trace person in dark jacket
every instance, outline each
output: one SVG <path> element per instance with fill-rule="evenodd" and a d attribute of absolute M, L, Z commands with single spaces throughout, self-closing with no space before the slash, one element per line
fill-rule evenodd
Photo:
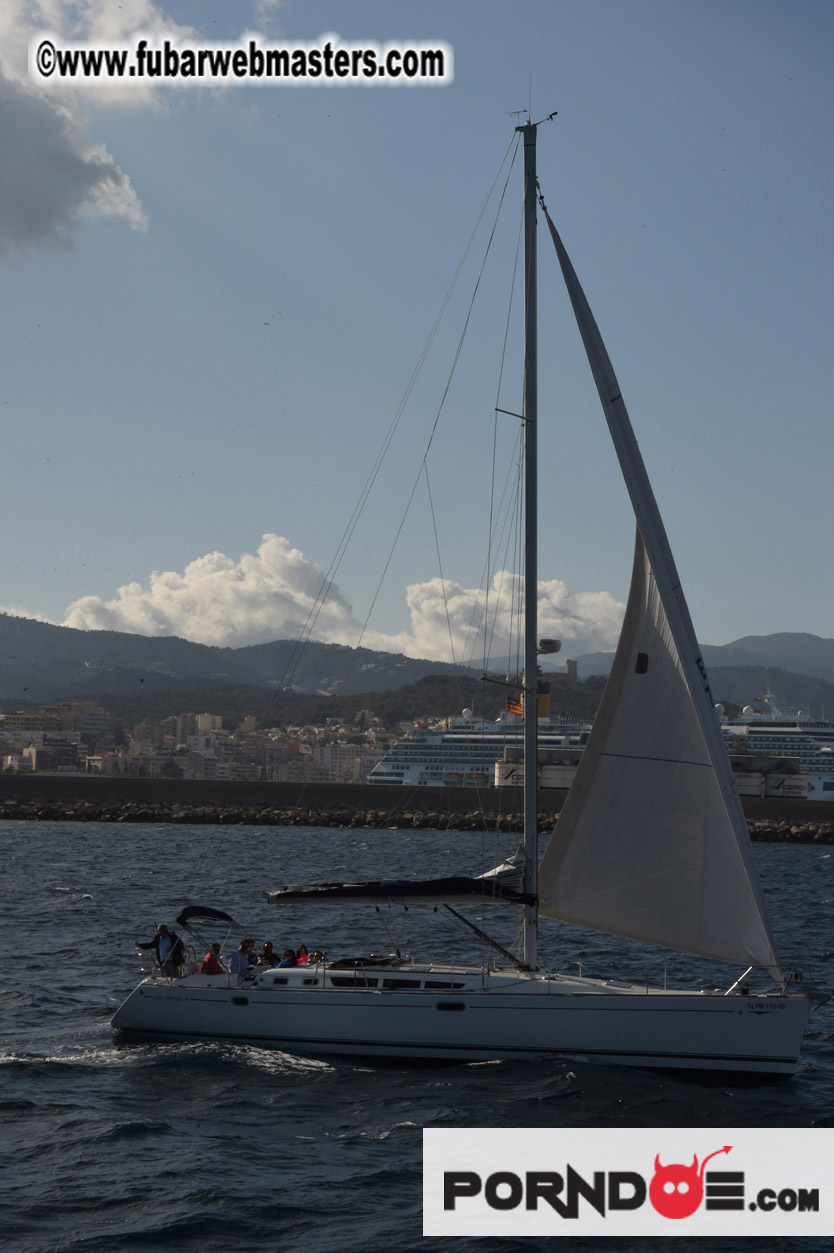
<path fill-rule="evenodd" d="M 169 977 L 178 977 L 185 958 L 184 944 L 177 934 L 169 930 L 165 923 L 159 923 L 157 929 L 157 933 L 151 941 L 145 943 L 134 941 L 135 946 L 139 949 L 153 949 L 161 973 Z"/>

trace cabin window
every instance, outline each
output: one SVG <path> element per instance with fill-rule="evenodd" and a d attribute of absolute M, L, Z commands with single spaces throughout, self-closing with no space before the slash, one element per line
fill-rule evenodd
<path fill-rule="evenodd" d="M 463 982 L 453 982 L 427 979 L 424 986 L 428 989 L 445 989 L 452 990 L 464 987 Z"/>
<path fill-rule="evenodd" d="M 419 980 L 390 978 L 382 981 L 382 987 L 392 989 L 405 988 L 420 988 L 421 984 Z"/>
<path fill-rule="evenodd" d="M 281 984 L 285 986 L 288 982 L 288 978 L 285 976 L 283 977 L 274 977 L 271 981 L 271 985 L 273 986 Z"/>
<path fill-rule="evenodd" d="M 247 997 L 241 996 L 234 996 L 232 999 L 232 1003 L 237 1006 L 244 1006 L 248 1005 L 249 1001 Z"/>
<path fill-rule="evenodd" d="M 343 976 L 331 975 L 330 980 L 333 987 L 364 988 L 375 987 L 379 984 L 377 979 L 369 979 L 360 974 L 355 975 Z"/>
<path fill-rule="evenodd" d="M 635 668 L 635 673 L 640 674 L 646 674 L 648 669 L 649 659 L 648 654 L 638 651 Z"/>
<path fill-rule="evenodd" d="M 302 983 L 306 986 L 315 985 L 319 982 L 317 978 L 304 978 Z M 286 982 L 286 980 L 283 981 Z"/>
<path fill-rule="evenodd" d="M 464 1003 L 460 1002 L 446 1001 L 438 1001 L 435 1008 L 439 1011 L 451 1012 L 458 1011 L 463 1011 L 465 1007 Z"/>

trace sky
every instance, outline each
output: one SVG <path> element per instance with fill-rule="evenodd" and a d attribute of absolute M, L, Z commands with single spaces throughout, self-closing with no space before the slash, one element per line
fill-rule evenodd
<path fill-rule="evenodd" d="M 538 165 L 542 190 L 591 303 L 623 389 L 702 644 L 786 630 L 834 636 L 831 556 L 833 355 L 834 5 L 806 0 L 378 0 L 214 3 L 0 0 L 0 346 L 0 609 L 54 623 L 238 646 L 296 636 L 306 625 L 325 571 L 334 586 L 312 629 L 317 639 L 461 661 L 482 575 L 490 516 L 494 406 L 519 412 L 521 351 L 513 331 L 498 388 L 522 190 L 517 159 L 448 397 L 441 403 L 493 222 L 493 197 L 406 408 L 400 405 L 492 184 L 512 143 L 519 109 L 539 120 Z M 549 242 L 540 230 L 540 634 L 559 637 L 568 656 L 614 647 L 630 575 L 634 522 Z M 75 41 L 135 41 L 139 34 L 231 42 L 256 31 L 263 41 L 444 42 L 454 53 L 454 81 L 442 85 L 182 85 L 154 82 L 42 84 L 28 78 L 27 41 L 42 31 Z M 495 545 L 487 577 L 509 634 L 510 530 Z M 513 458 L 518 420 L 499 414 L 497 444 Z M 387 452 L 357 519 L 354 511 L 384 446 Z"/>

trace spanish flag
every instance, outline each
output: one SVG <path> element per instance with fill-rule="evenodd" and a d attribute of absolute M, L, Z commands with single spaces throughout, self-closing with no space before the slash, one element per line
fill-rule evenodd
<path fill-rule="evenodd" d="M 516 698 L 509 698 L 506 703 L 506 712 L 520 716 L 523 716 L 523 704 L 521 700 Z"/>

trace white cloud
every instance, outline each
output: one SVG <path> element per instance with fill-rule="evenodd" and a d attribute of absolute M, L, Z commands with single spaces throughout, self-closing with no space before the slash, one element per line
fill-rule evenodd
<path fill-rule="evenodd" d="M 282 537 L 267 533 L 255 554 L 243 554 L 237 562 L 217 551 L 192 561 L 182 572 L 153 572 L 146 588 L 136 581 L 121 587 L 112 601 L 88 595 L 69 606 L 64 625 L 84 629 L 107 629 L 149 635 L 175 635 L 206 644 L 237 646 L 303 636 L 315 607 L 325 573 Z M 360 642 L 369 648 L 443 660 L 471 661 L 484 653 L 478 637 L 485 619 L 483 593 L 447 580 L 444 590 L 438 578 L 407 588 L 411 630 L 393 634 L 366 631 Z M 609 648 L 615 644 L 624 608 L 607 593 L 571 593 L 559 579 L 539 584 L 539 634 L 563 639 L 563 656 Z M 517 615 L 513 611 L 520 587 L 516 576 L 503 573 L 496 575 L 488 604 L 492 665 L 507 657 Z M 315 640 L 353 645 L 359 643 L 361 627 L 347 600 L 334 584 L 310 633 Z"/>
<path fill-rule="evenodd" d="M 522 580 L 506 570 L 495 574 L 488 598 L 481 589 L 466 588 L 453 581 L 434 579 L 407 587 L 407 599 L 412 630 L 392 637 L 366 635 L 364 641 L 369 647 L 391 649 L 416 657 L 430 657 L 468 663 L 484 657 L 484 631 L 488 640 L 487 653 L 494 667 L 515 654 L 518 641 Z M 540 581 L 538 587 L 538 637 L 561 639 L 563 657 L 615 648 L 625 607 L 606 592 L 572 593 L 561 580 Z"/>
<path fill-rule="evenodd" d="M 298 638 L 303 633 L 325 576 L 321 568 L 311 563 L 284 538 L 267 533 L 255 554 L 244 553 L 237 562 L 217 551 L 190 562 L 182 572 L 153 572 L 146 589 L 136 581 L 119 588 L 117 598 L 106 602 L 97 596 L 86 596 L 69 606 L 64 625 L 85 629 L 108 629 L 148 635 L 173 635 L 208 644 L 241 646 L 281 638 Z M 317 617 L 314 638 L 346 643 L 359 628 L 340 592 L 335 587 Z"/>
<path fill-rule="evenodd" d="M 150 0 L 73 0 L 3 0 L 0 10 L 0 65 L 6 77 L 21 84 L 28 84 L 28 45 L 33 36 L 48 34 L 73 44 L 99 43 L 108 46 L 132 43 L 139 37 L 167 36 L 174 39 L 189 39 L 195 35 L 194 27 L 179 25 Z M 45 97 L 75 111 L 86 103 L 94 102 L 110 107 L 116 104 L 138 107 L 155 103 L 162 89 L 150 79 L 137 77 L 126 79 L 121 83 L 90 78 L 74 78 L 70 85 L 53 79 L 44 90 Z"/>
<path fill-rule="evenodd" d="M 76 4 L 60 0 L 4 0 L 0 7 L 0 96 L 3 118 L 0 128 L 0 168 L 3 172 L 3 193 L 0 199 L 0 257 L 18 261 L 36 246 L 71 247 L 73 234 L 84 216 L 121 218 L 134 228 L 145 228 L 146 216 L 129 178 L 106 148 L 89 137 L 89 110 L 92 105 L 145 107 L 155 103 L 158 88 L 149 81 L 129 80 L 123 88 L 86 79 L 42 90 L 29 84 L 27 64 L 29 38 L 45 30 L 74 42 L 118 43 L 139 33 L 192 36 L 191 28 L 179 26 L 148 0 L 77 0 Z"/>
<path fill-rule="evenodd" d="M 130 181 L 103 146 L 89 143 L 75 118 L 66 109 L 42 98 L 22 85 L 6 80 L 0 73 L 0 91 L 3 103 L 3 123 L 0 127 L 0 168 L 4 173 L 4 187 L 0 202 L 0 255 L 19 260 L 33 246 L 71 247 L 72 234 L 84 214 L 124 218 L 134 229 L 145 226 L 145 216 Z"/>

